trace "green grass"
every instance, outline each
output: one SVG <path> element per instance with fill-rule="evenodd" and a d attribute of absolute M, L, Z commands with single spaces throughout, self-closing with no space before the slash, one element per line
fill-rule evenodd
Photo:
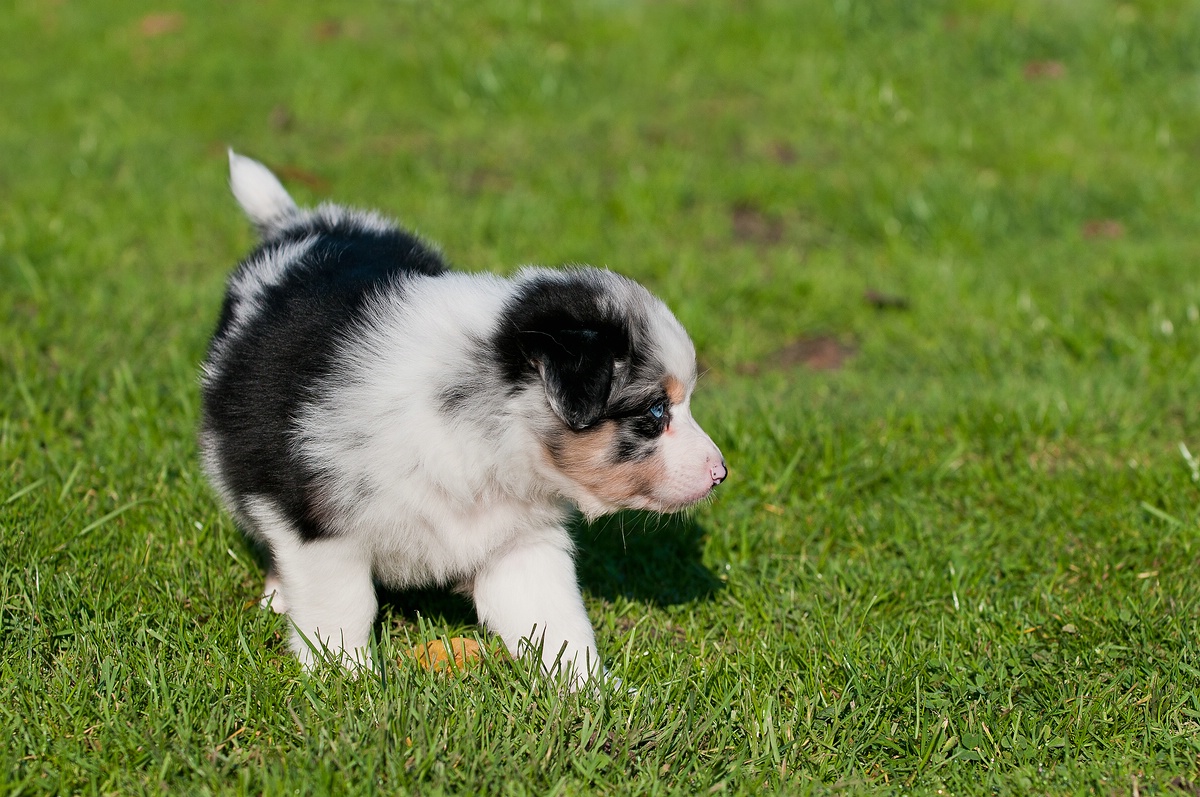
<path fill-rule="evenodd" d="M 942 793 L 1191 794 L 1200 778 L 1200 480 L 1179 446 L 1200 454 L 1200 6 L 1174 2 L 795 2 L 365 3 L 334 11 L 314 3 L 58 3 L 17 0 L 0 11 L 0 732 L 0 793 Z M 694 407 L 732 467 L 718 499 L 684 518 L 621 517 L 580 529 L 582 583 L 607 664 L 631 690 L 564 696 L 525 664 L 496 659 L 458 678 L 424 672 L 399 657 L 435 637 L 482 634 L 468 608 L 439 593 L 396 596 L 381 615 L 379 677 L 303 676 L 286 653 L 282 618 L 247 607 L 263 574 L 201 476 L 196 457 L 197 371 L 228 272 L 252 239 L 226 188 L 226 145 L 276 166 L 303 202 L 331 199 L 386 209 L 436 242 L 463 268 L 507 272 L 524 263 L 592 262 L 631 274 L 663 296 L 694 335 L 706 372 Z M 823 335 L 854 354 L 836 370 L 815 371 L 779 353 Z M 906 298 L 907 309 L 879 310 L 863 299 L 868 290 Z"/>

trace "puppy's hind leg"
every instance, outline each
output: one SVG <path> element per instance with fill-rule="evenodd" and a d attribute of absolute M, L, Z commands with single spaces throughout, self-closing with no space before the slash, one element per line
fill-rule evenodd
<path fill-rule="evenodd" d="M 346 666 L 369 665 L 369 645 L 371 628 L 377 609 L 370 554 L 353 541 L 337 536 L 305 542 L 291 523 L 265 500 L 258 500 L 249 508 L 257 529 L 270 546 L 272 563 L 264 589 L 264 599 L 273 594 L 272 607 L 287 614 L 293 625 L 290 647 L 306 669 L 312 669 L 327 653 Z M 285 598 L 282 610 L 274 601 Z"/>
<path fill-rule="evenodd" d="M 311 669 L 325 653 L 348 667 L 356 664 L 366 666 L 370 663 L 369 647 L 371 628 L 377 609 L 370 556 L 354 542 L 333 538 L 300 543 L 276 560 L 277 573 L 287 599 L 287 613 L 294 626 L 290 646 L 306 669 Z"/>
<path fill-rule="evenodd" d="M 282 592 L 282 582 L 273 564 L 266 575 L 259 604 L 263 608 L 269 608 L 276 613 L 281 614 L 287 613 L 287 604 Z"/>

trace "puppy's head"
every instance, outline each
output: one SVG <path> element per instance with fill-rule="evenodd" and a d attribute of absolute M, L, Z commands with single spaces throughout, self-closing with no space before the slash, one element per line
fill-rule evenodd
<path fill-rule="evenodd" d="M 636 283 L 604 270 L 583 268 L 566 271 L 530 269 L 518 275 L 518 291 L 505 309 L 496 340 L 506 380 L 514 392 L 529 390 L 544 396 L 546 419 L 534 424 L 550 464 L 570 485 L 571 496 L 587 515 L 596 516 L 624 508 L 677 511 L 703 499 L 727 476 L 722 454 L 690 415 L 690 396 L 696 380 L 695 350 L 685 331 L 665 305 Z"/>

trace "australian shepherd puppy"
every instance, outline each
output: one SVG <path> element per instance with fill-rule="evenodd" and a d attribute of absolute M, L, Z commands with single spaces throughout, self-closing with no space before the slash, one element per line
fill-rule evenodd
<path fill-rule="evenodd" d="M 398 588 L 448 584 L 472 596 L 480 621 L 500 636 L 513 655 L 539 649 L 547 671 L 567 670 L 576 685 L 602 670 L 575 573 L 572 541 L 564 526 L 572 505 L 591 518 L 627 507 L 672 512 L 703 500 L 727 475 L 721 453 L 690 415 L 689 404 L 696 377 L 694 347 L 668 308 L 636 283 L 606 270 L 525 268 L 510 279 L 451 271 L 435 249 L 376 214 L 327 205 L 301 210 L 263 164 L 230 152 L 231 190 L 261 235 L 261 243 L 233 272 L 203 369 L 200 443 L 205 469 L 238 524 L 270 557 L 263 599 L 292 620 L 291 648 L 307 668 L 327 653 L 346 664 L 365 663 L 376 609 L 375 582 Z"/>

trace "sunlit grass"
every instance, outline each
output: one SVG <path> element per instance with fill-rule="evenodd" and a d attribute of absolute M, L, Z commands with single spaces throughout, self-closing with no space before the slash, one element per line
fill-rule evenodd
<path fill-rule="evenodd" d="M 0 713 L 4 793 L 829 793 L 1131 793 L 1185 793 L 1199 777 L 1200 490 L 1191 453 L 1200 453 L 1200 238 L 1200 11 L 1177 3 L 488 3 L 467 8 L 391 2 L 335 10 L 316 4 L 14 3 L 0 24 Z M 228 272 L 252 240 L 225 186 L 227 145 L 276 167 L 297 197 L 379 207 L 420 231 L 463 268 L 507 272 L 524 263 L 592 262 L 635 276 L 665 298 L 694 336 L 705 373 L 693 409 L 726 454 L 732 474 L 715 501 L 677 518 L 621 516 L 578 528 L 581 579 L 606 663 L 622 687 L 569 697 L 501 655 L 458 677 L 422 671 L 406 652 L 434 638 L 482 634 L 467 604 L 440 592 L 393 596 L 380 616 L 376 675 L 303 677 L 286 651 L 284 619 L 251 607 L 263 573 L 202 478 L 196 459 L 197 370 Z"/>

